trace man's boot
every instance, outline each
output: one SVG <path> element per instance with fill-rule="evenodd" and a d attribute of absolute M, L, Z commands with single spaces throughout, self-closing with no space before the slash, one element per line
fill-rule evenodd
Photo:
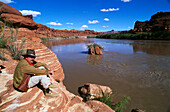
<path fill-rule="evenodd" d="M 51 97 L 55 97 L 59 95 L 58 94 L 52 91 L 48 88 L 46 89 L 45 90 L 45 96 Z"/>

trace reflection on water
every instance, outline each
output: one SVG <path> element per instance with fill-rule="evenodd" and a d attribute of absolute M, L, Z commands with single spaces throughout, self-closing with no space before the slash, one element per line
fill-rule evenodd
<path fill-rule="evenodd" d="M 61 40 L 55 40 L 48 42 L 45 43 L 45 45 L 49 48 L 51 48 L 53 46 L 65 45 L 72 44 L 85 43 L 89 43 L 94 41 L 85 40 L 79 39 L 63 39 Z"/>
<path fill-rule="evenodd" d="M 82 41 L 78 40 L 74 45 L 72 41 L 70 45 L 68 40 L 65 44 L 63 40 L 61 43 L 63 44 L 51 44 L 52 46 L 48 47 L 55 53 L 56 53 L 63 67 L 65 75 L 66 76 L 64 82 L 68 90 L 78 95 L 77 88 L 88 82 L 93 83 L 104 85 L 111 87 L 114 92 L 117 92 L 117 97 L 115 97 L 115 102 L 124 96 L 130 96 L 132 100 L 129 104 L 126 110 L 128 112 L 133 108 L 139 108 L 148 112 L 169 112 L 170 102 L 169 104 L 170 94 L 170 42 L 154 41 L 140 41 L 126 40 L 94 39 L 83 39 Z M 87 54 L 88 50 L 86 43 L 82 42 L 89 42 L 93 41 L 98 44 L 104 46 L 103 55 L 104 56 L 96 55 L 95 56 Z"/>
<path fill-rule="evenodd" d="M 102 55 L 87 55 L 87 58 L 88 62 L 87 60 L 88 63 L 93 65 L 97 65 L 101 64 L 103 57 Z"/>
<path fill-rule="evenodd" d="M 167 43 L 155 43 L 157 42 L 143 43 L 135 42 L 131 44 L 133 47 L 133 51 L 136 52 L 144 52 L 148 54 L 163 55 L 170 55 L 170 45 Z"/>

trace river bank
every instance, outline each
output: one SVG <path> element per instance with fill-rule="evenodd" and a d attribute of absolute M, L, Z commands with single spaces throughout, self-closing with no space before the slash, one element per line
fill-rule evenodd
<path fill-rule="evenodd" d="M 122 33 L 108 34 L 100 35 L 96 36 L 96 38 L 111 39 L 122 39 L 137 40 L 170 40 L 170 31 L 157 31 L 153 32 L 148 32 L 134 33 L 136 32 L 132 33 L 128 32 L 130 33 Z"/>

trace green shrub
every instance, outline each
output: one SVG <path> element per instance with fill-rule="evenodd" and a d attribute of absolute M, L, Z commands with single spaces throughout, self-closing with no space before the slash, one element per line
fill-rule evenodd
<path fill-rule="evenodd" d="M 124 96 L 124 99 L 118 103 L 113 106 L 113 109 L 117 112 L 123 112 L 124 107 L 125 109 L 125 104 L 130 100 L 132 99 L 129 97 Z"/>
<path fill-rule="evenodd" d="M 93 99 L 91 100 L 95 100 L 100 101 L 104 103 L 117 112 L 123 112 L 124 107 L 125 109 L 125 105 L 130 99 L 130 97 L 124 96 L 124 99 L 116 104 L 112 101 L 113 99 L 113 94 L 109 92 L 103 92 L 98 95 L 100 97 L 96 97 Z"/>
<path fill-rule="evenodd" d="M 1 35 L 0 40 L 0 48 L 5 48 L 6 46 L 6 40 L 3 35 L 2 37 Z"/>
<path fill-rule="evenodd" d="M 25 45 L 24 47 L 25 41 L 25 36 L 24 39 L 20 42 L 21 43 L 17 42 L 18 38 L 18 29 L 17 27 L 14 32 L 14 29 L 15 28 L 10 28 L 10 32 L 11 36 L 10 37 L 7 41 L 6 47 L 7 49 L 10 53 L 13 58 L 13 59 L 17 60 L 21 60 L 22 53 L 24 49 Z"/>
<path fill-rule="evenodd" d="M 50 39 L 47 37 L 38 37 L 42 40 L 42 44 L 43 43 L 49 42 Z"/>
<path fill-rule="evenodd" d="M 101 95 L 101 97 L 99 94 L 100 97 L 96 97 L 92 100 L 97 100 L 102 102 L 106 104 L 107 105 L 112 108 L 112 94 L 109 92 L 104 92 L 106 93 L 102 92 Z"/>

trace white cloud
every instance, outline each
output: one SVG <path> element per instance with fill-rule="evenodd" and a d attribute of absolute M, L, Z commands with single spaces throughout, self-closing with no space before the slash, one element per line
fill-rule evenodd
<path fill-rule="evenodd" d="M 23 15 L 33 15 L 33 17 L 36 17 L 37 15 L 41 15 L 41 13 L 36 11 L 28 10 L 24 10 L 20 11 L 22 14 Z"/>
<path fill-rule="evenodd" d="M 114 11 L 118 11 L 120 9 L 118 8 L 114 9 L 116 8 L 110 8 L 108 9 L 102 9 L 99 11 L 105 12 Z"/>
<path fill-rule="evenodd" d="M 89 19 L 88 23 L 91 24 L 95 24 L 100 22 L 97 20 L 90 21 Z"/>
<path fill-rule="evenodd" d="M 83 30 L 86 28 L 88 28 L 88 26 L 87 25 L 83 25 L 79 28 Z"/>
<path fill-rule="evenodd" d="M 7 0 L 0 0 L 2 2 L 7 3 L 11 3 L 15 1 Z"/>
<path fill-rule="evenodd" d="M 51 22 L 46 24 L 57 26 L 55 25 L 61 26 L 62 24 L 61 23 Z"/>
<path fill-rule="evenodd" d="M 105 28 L 110 27 L 108 26 L 101 26 Z"/>
<path fill-rule="evenodd" d="M 120 1 L 126 2 L 130 2 L 132 0 L 122 0 Z"/>
<path fill-rule="evenodd" d="M 73 25 L 75 23 L 67 23 L 65 24 Z"/>
<path fill-rule="evenodd" d="M 109 21 L 109 19 L 108 18 L 104 18 L 105 21 Z"/>
<path fill-rule="evenodd" d="M 84 28 L 88 28 L 88 26 L 87 25 L 83 25 L 80 27 Z"/>
<path fill-rule="evenodd" d="M 132 27 L 127 27 L 130 29 Z"/>

